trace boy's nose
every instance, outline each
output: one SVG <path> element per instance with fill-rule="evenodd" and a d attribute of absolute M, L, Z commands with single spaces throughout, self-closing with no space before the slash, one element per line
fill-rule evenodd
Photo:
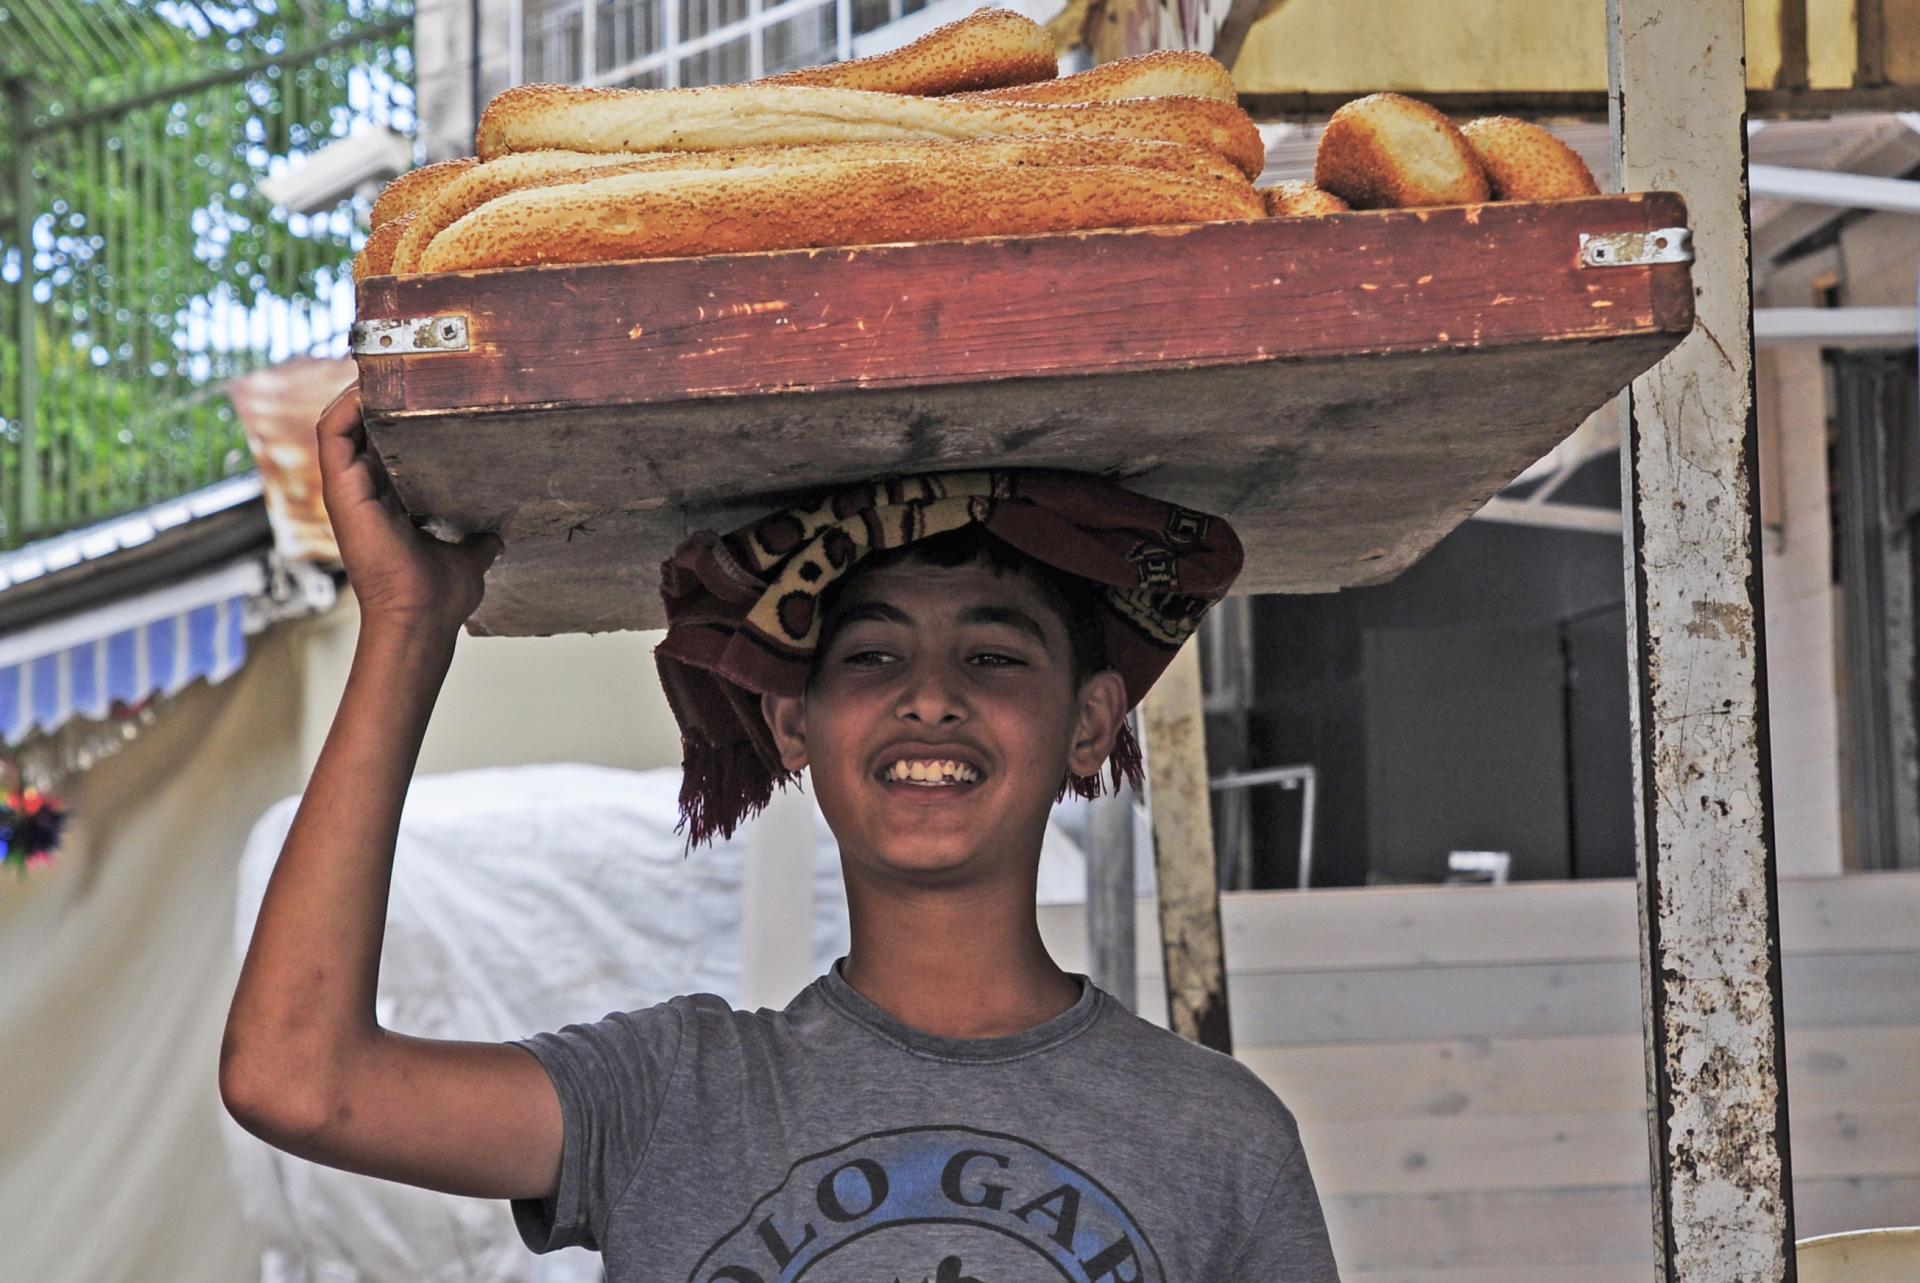
<path fill-rule="evenodd" d="M 945 724 L 962 720 L 965 715 L 964 706 L 942 674 L 926 666 L 916 666 L 904 675 L 895 713 L 904 720 L 913 720 L 928 724 Z"/>

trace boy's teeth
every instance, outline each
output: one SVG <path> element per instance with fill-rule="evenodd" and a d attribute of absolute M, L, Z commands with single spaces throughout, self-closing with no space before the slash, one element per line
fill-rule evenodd
<path fill-rule="evenodd" d="M 969 765 L 951 759 L 935 760 L 911 760 L 903 759 L 894 763 L 886 773 L 886 778 L 895 781 L 914 781 L 930 784 L 950 782 L 977 782 L 978 772 Z"/>

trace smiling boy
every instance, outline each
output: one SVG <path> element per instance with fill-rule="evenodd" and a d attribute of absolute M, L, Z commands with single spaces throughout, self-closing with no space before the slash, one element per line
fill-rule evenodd
<path fill-rule="evenodd" d="M 852 930 L 849 952 L 781 1011 L 743 1012 L 702 993 L 507 1044 L 423 1041 L 379 1029 L 371 1008 L 388 874 L 404 788 L 458 627 L 475 606 L 495 541 L 437 544 L 416 532 L 367 466 L 351 396 L 320 421 L 327 504 L 362 607 L 362 636 L 342 705 L 268 889 L 230 1015 L 220 1083 L 229 1108 L 250 1131 L 316 1161 L 452 1192 L 510 1199 L 522 1236 L 536 1252 L 574 1244 L 600 1249 L 612 1282 L 1018 1283 L 1053 1278 L 1124 1283 L 1324 1283 L 1337 1277 L 1294 1119 L 1249 1069 L 1136 1018 L 1084 977 L 1058 968 L 1041 944 L 1033 901 L 1041 837 L 1055 799 L 1140 769 L 1124 717 L 1239 568 L 1239 546 L 1222 522 L 1080 477 L 995 472 L 901 479 L 854 488 L 724 536 L 696 535 L 663 568 L 669 631 L 656 655 L 687 753 L 682 802 L 691 844 L 729 832 L 803 770 L 840 847 Z"/>

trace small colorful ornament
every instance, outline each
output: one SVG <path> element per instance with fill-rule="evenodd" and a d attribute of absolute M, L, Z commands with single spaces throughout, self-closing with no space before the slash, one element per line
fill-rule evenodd
<path fill-rule="evenodd" d="M 36 788 L 25 787 L 0 795 L 0 867 L 11 861 L 18 863 L 23 877 L 26 871 L 46 867 L 52 863 L 52 852 L 58 848 L 67 816 L 61 800 Z"/>

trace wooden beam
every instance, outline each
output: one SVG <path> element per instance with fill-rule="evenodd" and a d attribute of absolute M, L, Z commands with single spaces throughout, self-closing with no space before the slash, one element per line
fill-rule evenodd
<path fill-rule="evenodd" d="M 1171 1030 L 1206 1047 L 1230 1054 L 1232 1049 L 1218 884 L 1211 824 L 1198 648 L 1191 638 L 1143 701 L 1140 724 L 1147 763 L 1168 1021 Z"/>
<path fill-rule="evenodd" d="M 1630 388 L 1622 460 L 1627 513 L 1626 591 L 1632 667 L 1641 916 L 1643 1016 L 1651 1103 L 1649 1122 L 1658 1277 L 1673 1283 L 1757 1283 L 1793 1279 L 1793 1238 L 1779 937 L 1772 825 L 1758 516 L 1745 154 L 1744 16 L 1742 0 L 1608 0 L 1609 70 L 1618 177 L 1629 189 L 1669 189 L 1686 197 L 1693 233 L 1696 331 Z"/>

